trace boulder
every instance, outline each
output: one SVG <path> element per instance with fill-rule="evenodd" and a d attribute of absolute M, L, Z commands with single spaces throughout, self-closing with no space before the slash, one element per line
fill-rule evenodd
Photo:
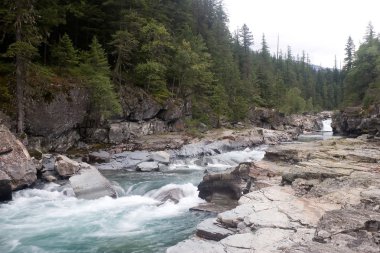
<path fill-rule="evenodd" d="M 35 165 L 32 160 L 28 152 L 25 147 L 4 125 L 0 125 L 0 172 L 4 173 L 10 178 L 11 182 L 11 186 L 12 190 L 16 190 L 24 188 L 30 186 L 36 182 L 37 178 L 37 171 Z"/>
<path fill-rule="evenodd" d="M 136 171 L 146 172 L 157 171 L 159 170 L 159 163 L 155 162 L 142 162 L 137 165 Z"/>
<path fill-rule="evenodd" d="M 42 171 L 54 171 L 55 169 L 55 165 L 56 157 L 54 155 L 50 154 L 43 154 L 42 157 Z"/>
<path fill-rule="evenodd" d="M 82 199 L 95 199 L 103 197 L 108 196 L 115 198 L 117 197 L 116 191 L 113 188 L 111 182 L 107 179 L 94 167 L 84 163 L 81 163 L 81 169 L 79 173 L 69 178 L 70 183 L 74 191 L 76 197 Z"/>
<path fill-rule="evenodd" d="M 68 158 L 68 157 L 62 155 L 58 155 L 56 159 L 55 165 L 55 169 L 58 174 L 62 177 L 65 178 L 67 178 L 73 175 L 79 171 L 80 169 L 80 164 L 77 162 Z"/>
<path fill-rule="evenodd" d="M 246 193 L 250 191 L 252 178 L 249 175 L 252 163 L 241 163 L 235 168 L 227 169 L 226 171 L 215 173 L 209 173 L 207 172 L 202 181 L 198 186 L 199 193 L 199 197 L 209 202 L 212 201 L 214 194 L 222 195 L 227 198 L 237 200 L 241 197 L 243 193 Z"/>
<path fill-rule="evenodd" d="M 170 154 L 164 151 L 156 151 L 158 152 L 153 152 L 151 153 L 151 157 L 153 160 L 167 165 L 168 163 L 169 165 L 170 159 Z"/>
<path fill-rule="evenodd" d="M 89 155 L 89 162 L 92 163 L 106 163 L 110 162 L 110 159 L 111 157 L 109 153 L 105 151 L 99 151 L 97 152 L 91 152 Z"/>

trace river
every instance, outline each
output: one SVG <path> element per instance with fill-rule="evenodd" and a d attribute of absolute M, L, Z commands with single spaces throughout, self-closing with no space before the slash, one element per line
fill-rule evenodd
<path fill-rule="evenodd" d="M 197 186 L 202 178 L 205 169 L 212 170 L 220 170 L 236 165 L 242 161 L 261 160 L 265 152 L 261 146 L 257 148 L 234 151 L 207 157 L 207 166 L 197 166 L 197 158 L 174 160 L 165 171 L 148 173 L 121 171 L 103 171 L 104 175 L 118 185 L 118 198 L 114 199 L 107 197 L 94 200 L 82 200 L 75 198 L 69 188 L 50 183 L 37 188 L 22 190 L 14 193 L 14 200 L 8 203 L 0 205 L 0 252 L 58 252 L 62 253 L 75 252 L 164 252 L 167 247 L 171 246 L 193 234 L 197 224 L 211 214 L 188 210 L 204 201 L 198 198 Z M 162 203 L 156 199 L 159 194 L 173 190 L 181 195 L 178 203 L 168 200 Z"/>
<path fill-rule="evenodd" d="M 101 172 L 117 186 L 119 197 L 115 199 L 108 197 L 92 200 L 83 200 L 75 198 L 72 190 L 68 187 L 52 183 L 42 185 L 36 188 L 18 191 L 13 194 L 13 201 L 0 205 L 0 252 L 19 253 L 23 252 L 34 253 L 47 252 L 52 253 L 93 252 L 148 253 L 165 252 L 166 248 L 175 244 L 187 238 L 194 233 L 197 223 L 212 215 L 204 212 L 189 211 L 190 208 L 198 205 L 204 201 L 198 198 L 197 186 L 201 180 L 205 169 L 209 171 L 220 170 L 235 166 L 241 162 L 262 160 L 265 153 L 265 146 L 229 152 L 207 157 L 207 163 L 201 162 L 196 158 L 174 160 L 164 171 L 147 173 L 118 170 L 106 170 Z M 179 200 L 177 204 L 171 200 L 161 201 L 157 199 L 161 194 L 175 190 L 179 195 Z M 332 135 L 328 128 L 332 121 L 324 121 L 324 129 L 319 133 L 312 134 L 324 138 Z M 207 164 L 202 166 L 198 164 Z"/>

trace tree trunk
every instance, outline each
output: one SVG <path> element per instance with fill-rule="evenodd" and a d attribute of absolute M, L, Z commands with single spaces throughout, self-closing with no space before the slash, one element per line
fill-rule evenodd
<path fill-rule="evenodd" d="M 25 61 L 19 52 L 16 57 L 16 96 L 18 113 L 17 128 L 18 133 L 21 134 L 24 132 L 24 102 L 23 100 L 25 74 Z M 21 17 L 19 16 L 17 17 L 16 26 L 16 41 L 18 42 L 22 40 L 21 29 Z"/>

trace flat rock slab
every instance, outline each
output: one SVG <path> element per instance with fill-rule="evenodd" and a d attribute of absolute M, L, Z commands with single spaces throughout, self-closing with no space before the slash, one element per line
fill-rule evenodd
<path fill-rule="evenodd" d="M 179 243 L 178 244 L 167 249 L 166 253 L 226 253 L 223 246 L 219 243 L 214 241 L 203 240 L 198 238 L 192 238 Z"/>
<path fill-rule="evenodd" d="M 233 234 L 233 232 L 232 231 L 222 227 L 220 224 L 218 224 L 215 218 L 209 218 L 211 219 L 207 219 L 200 223 L 197 227 L 196 235 L 202 238 L 209 240 L 219 241 L 227 237 L 228 236 Z"/>
<path fill-rule="evenodd" d="M 111 184 L 109 180 L 104 177 L 95 167 L 90 166 L 87 168 L 80 170 L 79 174 L 72 176 L 69 180 L 77 198 L 84 199 L 95 199 L 100 198 L 105 196 L 116 197 L 116 193 Z"/>

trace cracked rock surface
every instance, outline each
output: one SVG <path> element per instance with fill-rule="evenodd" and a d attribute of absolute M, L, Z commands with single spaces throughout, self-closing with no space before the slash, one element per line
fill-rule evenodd
<path fill-rule="evenodd" d="M 298 143 L 286 144 L 270 147 L 264 160 L 253 164 L 249 174 L 252 178 L 253 185 L 250 192 L 240 197 L 237 208 L 219 213 L 216 219 L 206 220 L 198 226 L 196 235 L 168 249 L 169 253 L 179 252 L 184 253 L 198 252 L 219 253 L 285 252 L 290 253 L 344 253 L 362 252 L 369 253 L 380 253 L 380 143 L 375 141 L 369 141 L 364 138 L 355 139 L 337 139 L 308 143 Z M 258 174 L 257 171 L 266 171 Z"/>

